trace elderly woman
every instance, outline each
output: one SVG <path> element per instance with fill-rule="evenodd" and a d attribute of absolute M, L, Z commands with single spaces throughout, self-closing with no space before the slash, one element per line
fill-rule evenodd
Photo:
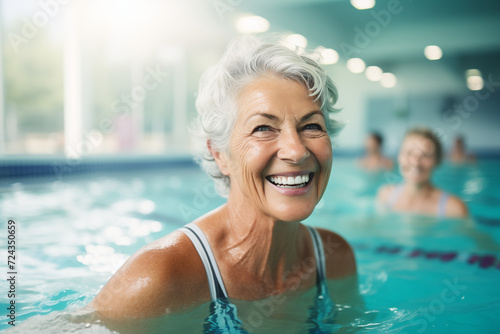
<path fill-rule="evenodd" d="M 305 292 L 317 286 L 320 301 L 335 296 L 336 291 L 329 291 L 327 280 L 351 277 L 357 273 L 352 249 L 345 240 L 331 231 L 307 227 L 300 222 L 310 216 L 325 191 L 332 165 L 332 148 L 330 136 L 337 128 L 329 116 L 337 99 L 336 90 L 330 79 L 316 62 L 285 47 L 248 38 L 234 41 L 218 64 L 206 71 L 202 77 L 196 104 L 198 113 L 195 135 L 202 144 L 199 153 L 201 165 L 214 180 L 219 193 L 227 198 L 227 203 L 189 224 L 144 247 L 131 257 L 103 288 L 91 303 L 92 307 L 107 318 L 136 318 L 153 317 L 190 308 L 211 301 L 248 300 L 253 301 L 293 292 Z M 227 308 L 226 312 L 234 312 L 234 308 Z"/>
<path fill-rule="evenodd" d="M 466 206 L 462 200 L 443 191 L 437 188 L 432 184 L 431 179 L 432 172 L 440 163 L 442 159 L 442 149 L 440 141 L 437 137 L 430 129 L 424 128 L 415 128 L 409 130 L 406 135 L 402 144 L 398 158 L 400 171 L 404 179 L 404 183 L 393 185 L 387 185 L 380 188 L 378 193 L 377 200 L 389 209 L 400 212 L 414 213 L 433 216 L 444 217 L 465 217 L 468 215 Z"/>

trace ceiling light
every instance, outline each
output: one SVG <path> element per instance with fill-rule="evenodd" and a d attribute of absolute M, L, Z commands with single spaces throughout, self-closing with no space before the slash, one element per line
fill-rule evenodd
<path fill-rule="evenodd" d="M 285 41 L 285 45 L 290 48 L 294 49 L 298 47 L 299 48 L 305 49 L 308 43 L 307 39 L 303 36 L 299 34 L 291 34 L 286 37 Z"/>
<path fill-rule="evenodd" d="M 481 76 L 469 76 L 467 79 L 467 86 L 470 90 L 475 91 L 477 91 L 483 89 L 484 85 L 484 82 Z"/>
<path fill-rule="evenodd" d="M 477 91 L 483 89 L 484 85 L 484 83 L 481 72 L 479 70 L 475 69 L 470 69 L 465 72 L 466 77 L 467 85 L 468 88 L 473 91 Z"/>
<path fill-rule="evenodd" d="M 471 76 L 480 76 L 480 77 L 482 76 L 481 72 L 477 69 L 468 69 L 465 73 L 465 74 L 467 78 Z"/>
<path fill-rule="evenodd" d="M 375 6 L 375 0 L 350 0 L 352 6 L 359 10 L 371 9 L 372 8 Z"/>
<path fill-rule="evenodd" d="M 358 58 L 352 58 L 347 61 L 347 68 L 353 73 L 362 73 L 365 69 L 365 63 L 362 59 Z"/>
<path fill-rule="evenodd" d="M 260 16 L 255 16 L 245 16 L 238 19 L 236 26 L 239 32 L 245 34 L 265 32 L 269 29 L 270 25 L 268 21 L 264 18 Z"/>
<path fill-rule="evenodd" d="M 333 49 L 327 48 L 320 48 L 319 51 L 321 58 L 321 63 L 326 65 L 333 64 L 337 63 L 339 59 L 339 55 L 338 52 Z"/>
<path fill-rule="evenodd" d="M 442 51 L 440 47 L 436 45 L 429 45 L 424 48 L 424 54 L 427 59 L 432 60 L 437 60 L 441 59 L 443 54 Z"/>
<path fill-rule="evenodd" d="M 365 73 L 366 78 L 371 81 L 380 81 L 382 77 L 383 72 L 381 68 L 377 66 L 370 66 L 366 68 Z"/>
<path fill-rule="evenodd" d="M 391 88 L 395 86 L 396 86 L 397 80 L 396 76 L 392 73 L 383 73 L 380 82 L 381 86 L 385 87 L 386 88 Z"/>

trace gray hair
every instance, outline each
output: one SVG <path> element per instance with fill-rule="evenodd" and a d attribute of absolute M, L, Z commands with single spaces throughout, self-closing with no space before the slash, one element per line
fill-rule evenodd
<path fill-rule="evenodd" d="M 207 146 L 207 140 L 210 140 L 212 149 L 221 152 L 228 152 L 232 130 L 238 115 L 237 97 L 241 90 L 253 80 L 270 75 L 299 82 L 309 89 L 310 94 L 320 103 L 325 120 L 328 134 L 332 136 L 340 130 L 341 126 L 338 122 L 330 118 L 330 114 L 339 110 L 333 108 L 338 98 L 337 90 L 332 81 L 318 63 L 298 50 L 293 50 L 278 43 L 268 43 L 256 37 L 236 37 L 229 45 L 219 62 L 205 71 L 201 77 L 196 101 L 197 117 L 191 130 L 195 143 L 195 158 L 208 175 L 214 179 L 216 189 L 221 196 L 228 197 L 230 186 L 230 179 L 220 171 Z"/>

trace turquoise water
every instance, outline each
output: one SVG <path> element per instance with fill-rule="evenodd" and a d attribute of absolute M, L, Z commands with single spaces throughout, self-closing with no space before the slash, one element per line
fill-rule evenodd
<path fill-rule="evenodd" d="M 441 166 L 435 176 L 435 183 L 447 191 L 463 197 L 474 217 L 469 220 L 439 220 L 432 218 L 376 214 L 374 196 L 379 185 L 400 180 L 396 172 L 368 174 L 357 169 L 352 160 L 335 160 L 328 190 L 316 210 L 306 223 L 331 229 L 343 235 L 354 247 L 358 265 L 360 293 L 364 302 L 363 308 L 338 302 L 339 332 L 422 333 L 495 333 L 499 332 L 500 306 L 500 182 L 499 161 L 484 161 L 472 166 Z M 89 302 L 118 267 L 140 247 L 164 235 L 223 203 L 216 194 L 210 180 L 196 168 L 174 170 L 152 171 L 83 178 L 46 179 L 24 184 L 16 183 L 0 189 L 0 217 L 5 231 L 8 218 L 16 221 L 18 246 L 17 271 L 16 327 L 11 332 L 67 333 L 74 332 L 94 333 L 173 332 L 202 332 L 209 305 L 203 305 L 191 312 L 166 319 L 114 323 L 100 320 L 77 310 Z M 244 327 L 256 333 L 307 332 L 307 310 L 315 292 L 311 291 L 299 296 L 293 296 L 280 306 L 253 302 L 235 302 Z M 6 310 L 8 299 L 3 287 L 0 297 L 1 309 Z M 0 329 L 8 329 L 7 318 L 3 313 Z M 6 239 L 1 242 L 2 253 L 7 254 Z M 335 282 L 331 287 L 341 290 L 342 282 Z M 258 326 L 251 320 L 259 319 Z"/>

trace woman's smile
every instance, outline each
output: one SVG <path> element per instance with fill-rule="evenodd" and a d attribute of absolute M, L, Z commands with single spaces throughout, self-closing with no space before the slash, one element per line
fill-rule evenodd
<path fill-rule="evenodd" d="M 266 177 L 266 180 L 272 184 L 278 192 L 284 195 L 292 196 L 296 196 L 305 194 L 310 188 L 311 183 L 314 176 L 314 172 L 290 172 Z"/>
<path fill-rule="evenodd" d="M 239 116 L 236 122 L 227 159 L 228 173 L 231 180 L 231 192 L 235 195 L 239 194 L 245 198 L 247 202 L 274 219 L 288 221 L 299 221 L 309 216 L 320 199 L 328 182 L 331 167 L 332 153 L 330 138 L 326 130 L 326 122 L 318 104 L 303 85 L 294 81 L 271 76 L 257 79 L 246 86 L 238 98 Z"/>
<path fill-rule="evenodd" d="M 291 172 L 290 173 L 286 173 L 279 175 L 275 175 L 266 177 L 267 180 L 279 187 L 290 188 L 299 188 L 303 187 L 307 185 L 314 174 L 309 172 L 299 172 L 295 173 Z"/>

